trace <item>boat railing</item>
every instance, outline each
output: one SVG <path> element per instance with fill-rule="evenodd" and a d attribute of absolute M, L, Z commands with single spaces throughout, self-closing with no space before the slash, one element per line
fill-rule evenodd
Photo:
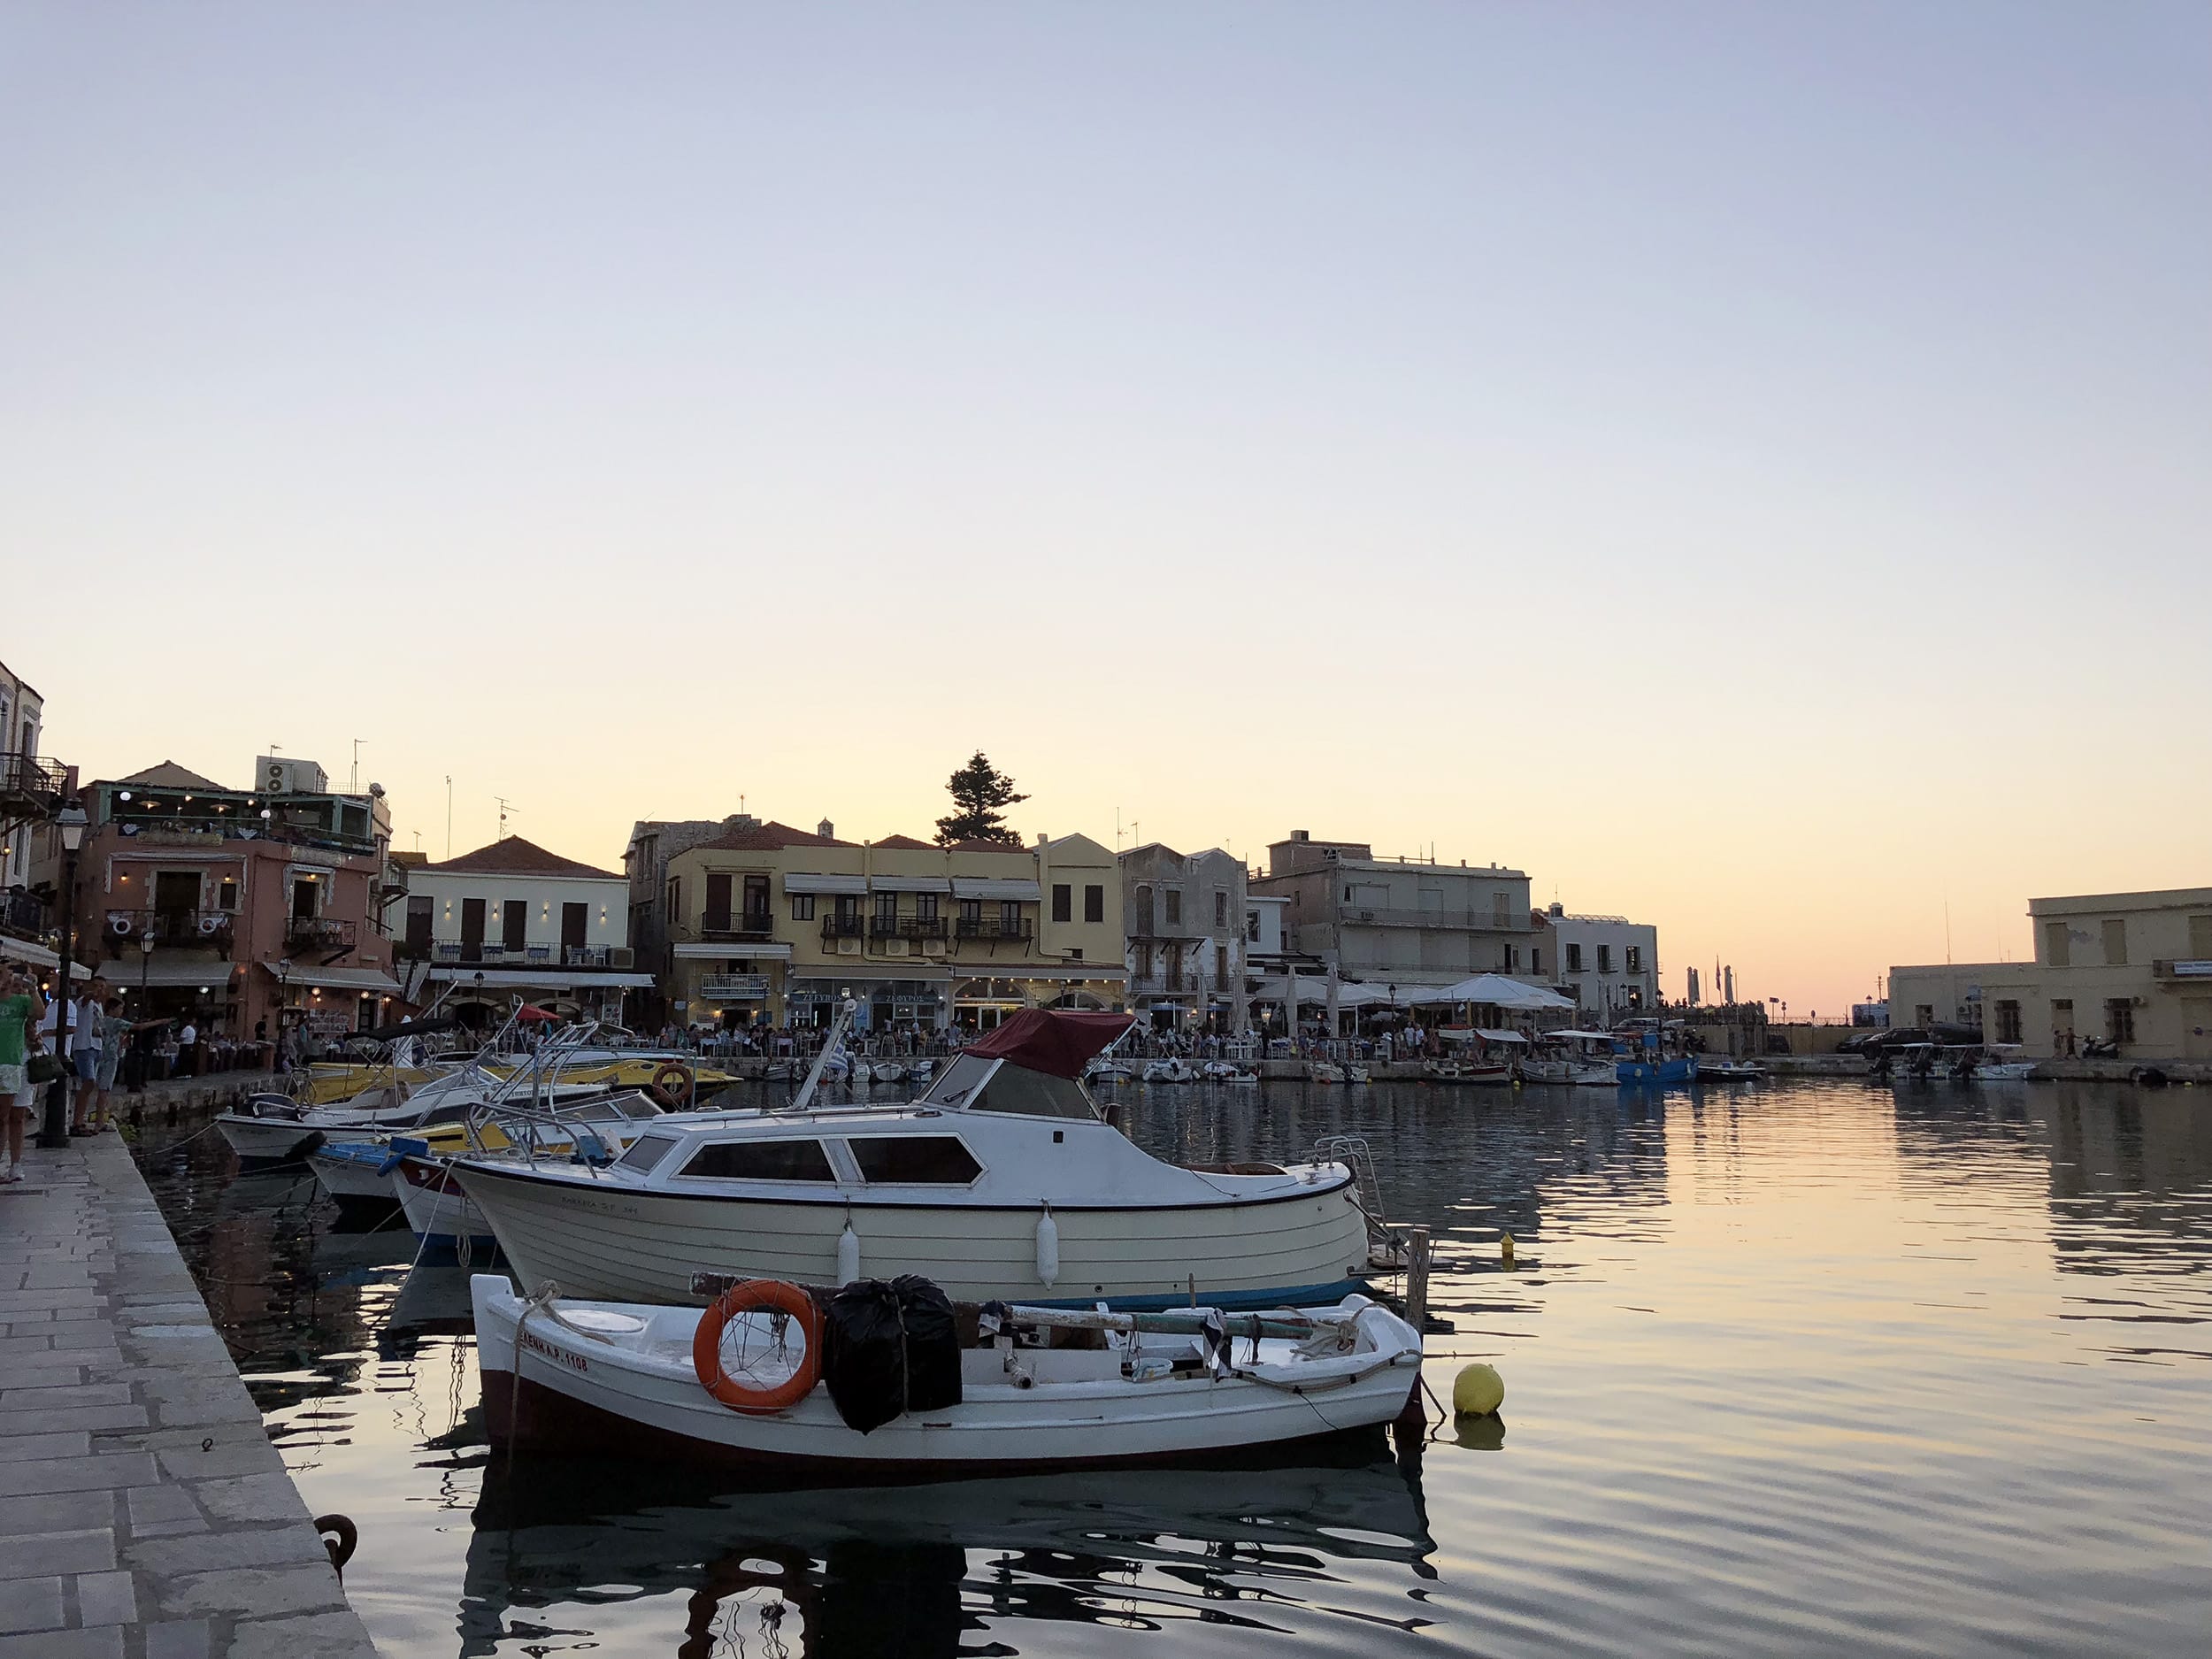
<path fill-rule="evenodd" d="M 1344 1164 L 1352 1172 L 1356 1187 L 1372 1226 L 1381 1227 L 1386 1212 L 1379 1179 L 1368 1141 L 1363 1137 L 1349 1135 L 1331 1135 L 1317 1140 L 1310 1156 L 1313 1162 L 1337 1162 Z"/>

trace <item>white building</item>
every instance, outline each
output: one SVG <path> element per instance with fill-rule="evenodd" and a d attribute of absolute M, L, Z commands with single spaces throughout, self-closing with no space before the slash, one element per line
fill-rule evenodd
<path fill-rule="evenodd" d="M 1555 971 L 1555 981 L 1563 994 L 1573 995 L 1582 1011 L 1607 1024 L 1659 1006 L 1659 970 L 1655 926 L 1635 924 L 1619 916 L 1570 914 L 1555 902 L 1540 916 L 1547 933 L 1547 954 Z"/>
<path fill-rule="evenodd" d="M 625 990 L 652 986 L 652 975 L 636 971 L 629 944 L 630 892 L 627 877 L 570 860 L 511 835 L 443 863 L 414 865 L 409 871 L 400 952 L 409 1000 L 421 1007 L 446 991 L 448 1009 L 473 1002 L 502 1010 L 517 997 L 561 1011 L 616 1019 Z"/>
<path fill-rule="evenodd" d="M 0 663 L 0 772 L 12 773 L 27 770 L 25 764 L 37 759 L 43 704 L 40 694 Z M 0 805 L 0 893 L 28 883 L 29 828 Z M 11 796 L 31 780 L 0 777 L 0 797 Z"/>

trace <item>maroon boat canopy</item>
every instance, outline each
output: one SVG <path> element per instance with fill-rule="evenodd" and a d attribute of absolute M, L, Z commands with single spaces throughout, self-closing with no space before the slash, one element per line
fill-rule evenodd
<path fill-rule="evenodd" d="M 1018 1011 L 985 1036 L 964 1048 L 964 1055 L 1000 1058 L 1048 1075 L 1071 1079 L 1079 1077 L 1085 1064 L 1137 1023 L 1132 1015 L 1087 1012 L 1063 1012 L 1033 1009 Z"/>

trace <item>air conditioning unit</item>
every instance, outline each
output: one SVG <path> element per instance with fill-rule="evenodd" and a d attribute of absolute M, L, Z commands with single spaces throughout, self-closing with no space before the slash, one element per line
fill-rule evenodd
<path fill-rule="evenodd" d="M 631 948 L 611 948 L 608 953 L 611 966 L 618 969 L 632 969 L 634 964 L 634 950 Z"/>
<path fill-rule="evenodd" d="M 265 756 L 257 758 L 255 787 L 263 794 L 327 794 L 327 776 L 318 764 L 305 760 Z"/>
<path fill-rule="evenodd" d="M 908 941 L 902 940 L 887 941 L 885 946 L 885 954 L 889 956 L 905 956 L 909 952 Z"/>
<path fill-rule="evenodd" d="M 946 953 L 946 945 L 944 941 L 938 939 L 929 939 L 922 941 L 923 955 L 941 956 Z"/>
<path fill-rule="evenodd" d="M 861 942 L 858 939 L 841 938 L 836 941 L 836 953 L 841 956 L 857 956 L 861 954 Z"/>

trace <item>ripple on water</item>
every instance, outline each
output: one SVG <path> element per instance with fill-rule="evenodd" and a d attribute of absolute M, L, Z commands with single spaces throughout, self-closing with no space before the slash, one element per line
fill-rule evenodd
<path fill-rule="evenodd" d="M 1439 1394 L 1469 1355 L 1496 1362 L 1509 1390 L 1503 1418 L 1425 1447 L 1414 1471 L 1370 1453 L 1271 1470 L 1012 1479 L 882 1493 L 734 1494 L 683 1492 L 660 1472 L 490 1467 L 480 1432 L 465 1280 L 457 1269 L 409 1273 L 411 1240 L 337 1233 L 296 1177 L 232 1177 L 212 1137 L 141 1153 L 235 1355 L 311 1505 L 351 1513 L 364 1532 L 348 1586 L 389 1659 L 460 1653 L 1107 1654 L 1144 1633 L 1194 1654 L 1278 1654 L 1286 1641 L 1366 1654 L 2196 1653 L 2212 1623 L 2212 1110 L 2192 1092 L 2063 1086 L 1895 1091 L 1826 1081 L 1652 1100 L 1585 1090 L 1268 1089 L 1256 1101 L 1178 1088 L 1123 1092 L 1124 1125 L 1151 1150 L 1191 1161 L 1288 1156 L 1328 1133 L 1367 1139 L 1392 1212 L 1435 1232 L 1434 1306 L 1454 1323 L 1425 1370 Z M 1515 1235 L 1517 1267 L 1500 1263 L 1498 1233 Z"/>

